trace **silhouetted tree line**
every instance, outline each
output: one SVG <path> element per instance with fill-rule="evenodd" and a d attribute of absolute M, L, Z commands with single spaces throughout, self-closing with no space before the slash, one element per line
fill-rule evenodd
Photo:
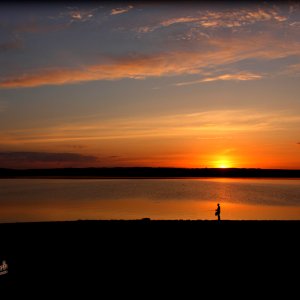
<path fill-rule="evenodd" d="M 225 169 L 213 168 L 180 168 L 130 167 L 115 167 L 111 168 L 69 168 L 47 169 L 8 169 L 0 168 L 0 177 L 4 178 L 25 177 L 50 177 L 54 176 L 69 177 L 110 177 L 115 178 L 130 177 L 137 178 L 160 177 L 164 178 L 169 177 L 169 178 L 186 177 L 257 177 L 264 178 L 262 177 L 291 178 L 300 178 L 300 170 L 282 169 L 270 169 L 248 168 L 229 168 Z"/>

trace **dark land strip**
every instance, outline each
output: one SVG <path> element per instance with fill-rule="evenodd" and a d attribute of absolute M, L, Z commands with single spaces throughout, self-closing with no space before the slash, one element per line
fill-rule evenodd
<path fill-rule="evenodd" d="M 47 169 L 28 169 L 24 170 L 18 169 L 0 169 L 0 178 L 96 178 L 147 178 L 184 178 L 207 177 L 216 177 L 261 178 L 300 178 L 300 170 L 278 169 L 237 168 L 226 168 L 222 169 L 216 168 L 162 168 L 140 167 L 126 168 L 128 167 L 116 167 L 114 168 L 69 168 Z"/>
<path fill-rule="evenodd" d="M 300 243 L 299 244 L 300 221 L 235 221 L 223 220 L 219 225 L 216 221 L 188 220 L 151 220 L 146 218 L 139 220 L 91 220 L 56 222 L 43 222 L 0 224 L 1 240 L 0 259 L 7 261 L 9 274 L 0 276 L 0 285 L 24 288 L 34 290 L 35 286 L 42 286 L 46 289 L 58 290 L 62 288 L 67 289 L 97 287 L 101 293 L 105 291 L 112 294 L 122 292 L 124 296 L 137 293 L 140 288 L 145 292 L 173 292 L 180 288 L 199 290 L 218 283 L 233 285 L 241 285 L 250 289 L 264 289 L 271 284 L 275 288 L 296 282 L 299 265 Z"/>

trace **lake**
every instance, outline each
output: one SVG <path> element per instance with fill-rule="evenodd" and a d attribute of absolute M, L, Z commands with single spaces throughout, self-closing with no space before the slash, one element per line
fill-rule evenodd
<path fill-rule="evenodd" d="M 0 222 L 56 221 L 98 219 L 138 219 L 148 217 L 152 219 L 191 219 L 215 220 L 214 212 L 218 203 L 221 203 L 221 218 L 228 220 L 300 220 L 300 179 L 247 179 L 225 178 L 196 178 L 186 179 L 0 179 Z"/>

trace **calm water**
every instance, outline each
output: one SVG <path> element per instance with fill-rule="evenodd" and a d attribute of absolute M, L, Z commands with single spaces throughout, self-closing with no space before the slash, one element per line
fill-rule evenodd
<path fill-rule="evenodd" d="M 217 179 L 212 179 L 98 179 L 0 179 L 0 222 L 94 219 L 137 219 L 148 217 L 155 219 L 215 219 L 214 212 L 217 202 L 221 203 L 221 218 L 235 220 L 244 219 L 263 219 L 300 220 L 300 179 Z"/>

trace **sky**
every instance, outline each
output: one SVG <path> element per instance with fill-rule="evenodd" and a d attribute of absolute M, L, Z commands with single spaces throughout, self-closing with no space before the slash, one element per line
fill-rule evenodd
<path fill-rule="evenodd" d="M 271 168 L 300 169 L 300 4 L 294 1 L 204 2 L 99 1 L 47 2 L 1 2 L 0 6 L 0 167 L 19 168 L 97 167 L 135 166 L 203 168 L 208 167 Z"/>

